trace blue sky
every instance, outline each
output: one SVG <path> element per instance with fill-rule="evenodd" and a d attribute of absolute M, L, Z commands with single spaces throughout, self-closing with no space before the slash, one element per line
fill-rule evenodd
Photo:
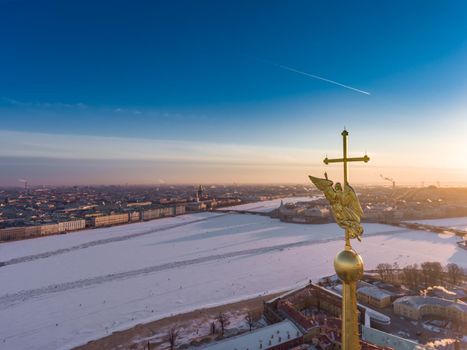
<path fill-rule="evenodd" d="M 0 31 L 2 35 L 0 70 L 0 133 L 3 140 L 0 162 L 10 167 L 8 174 L 0 177 L 0 184 L 17 184 L 17 178 L 30 177 L 32 183 L 98 183 L 109 182 L 150 183 L 156 178 L 171 182 L 300 182 L 306 171 L 319 171 L 321 155 L 340 151 L 339 134 L 345 124 L 351 131 L 351 144 L 358 153 L 367 149 L 375 160 L 367 170 L 354 179 L 360 182 L 377 182 L 380 170 L 403 177 L 406 182 L 433 181 L 461 182 L 466 174 L 467 164 L 458 158 L 465 154 L 467 67 L 467 4 L 463 1 L 440 2 L 436 1 L 231 1 L 19 1 L 0 1 Z M 274 62 L 369 92 L 369 95 L 282 69 Z M 86 177 L 65 170 L 70 159 L 84 167 L 94 159 L 101 159 L 101 165 L 87 171 Z M 138 158 L 157 175 L 147 176 L 141 166 L 130 162 Z M 122 167 L 119 176 L 107 173 L 106 163 Z M 133 151 L 109 154 L 114 144 Z M 264 160 L 264 154 L 271 154 L 261 170 L 252 166 Z M 90 150 L 85 149 L 97 139 L 102 140 Z M 48 172 L 50 161 L 57 165 L 52 173 Z M 286 155 L 275 158 L 279 147 Z"/>

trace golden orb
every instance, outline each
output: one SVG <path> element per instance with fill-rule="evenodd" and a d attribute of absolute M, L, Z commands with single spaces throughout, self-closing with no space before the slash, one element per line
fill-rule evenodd
<path fill-rule="evenodd" d="M 344 250 L 337 254 L 334 260 L 334 264 L 335 270 L 338 276 L 342 281 L 347 282 L 354 282 L 360 279 L 363 275 L 363 261 L 360 255 L 353 250 Z"/>

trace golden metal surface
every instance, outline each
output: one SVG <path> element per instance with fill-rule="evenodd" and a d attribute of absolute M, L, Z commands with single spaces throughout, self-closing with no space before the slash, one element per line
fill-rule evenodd
<path fill-rule="evenodd" d="M 356 306 L 357 302 L 356 296 L 357 282 L 352 282 L 348 283 L 343 283 L 342 298 L 343 296 L 342 319 L 342 330 L 341 334 L 342 350 L 361 350 L 359 333 L 358 330 L 358 310 Z"/>
<path fill-rule="evenodd" d="M 334 265 L 336 273 L 341 280 L 345 282 L 355 282 L 359 280 L 363 275 L 363 261 L 360 255 L 353 250 L 343 250 L 337 254 L 334 260 Z"/>
<path fill-rule="evenodd" d="M 346 247 L 347 245 L 351 249 L 350 240 L 352 238 L 356 238 L 360 241 L 363 229 L 360 223 L 361 216 L 364 214 L 355 192 L 351 186 L 347 183 L 345 184 L 343 190 L 340 183 L 336 183 L 333 188 L 333 181 L 326 178 L 325 179 L 309 176 L 310 180 L 314 183 L 316 187 L 322 191 L 331 206 L 331 211 L 336 222 L 339 226 L 345 230 Z"/>
<path fill-rule="evenodd" d="M 340 183 L 336 183 L 333 188 L 333 181 L 329 180 L 326 173 L 324 179 L 311 176 L 308 176 L 318 189 L 322 191 L 331 206 L 331 210 L 337 224 L 345 230 L 345 246 L 344 250 L 337 254 L 334 260 L 334 265 L 336 273 L 343 282 L 343 289 L 342 296 L 343 300 L 342 309 L 342 350 L 361 350 L 358 329 L 358 315 L 356 295 L 356 289 L 357 281 L 362 277 L 364 268 L 361 256 L 353 250 L 349 239 L 356 238 L 360 241 L 363 232 L 363 228 L 360 223 L 363 212 L 357 196 L 355 192 L 348 182 L 348 162 L 362 161 L 366 163 L 370 160 L 368 156 L 353 158 L 347 157 L 347 143 L 348 133 L 345 129 L 341 134 L 343 138 L 343 157 L 334 159 L 324 158 L 325 165 L 332 163 L 343 163 L 344 183 L 343 189 Z"/>

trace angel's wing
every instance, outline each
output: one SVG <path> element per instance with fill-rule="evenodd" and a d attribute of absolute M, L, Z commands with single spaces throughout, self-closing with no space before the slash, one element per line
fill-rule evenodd
<path fill-rule="evenodd" d="M 310 179 L 313 183 L 319 190 L 324 191 L 329 189 L 329 187 L 332 187 L 333 183 L 333 181 L 327 179 L 319 178 L 313 176 L 309 176 Z"/>
<path fill-rule="evenodd" d="M 332 186 L 333 185 L 333 181 L 327 179 L 319 178 L 313 176 L 309 176 L 309 177 L 311 181 L 318 189 L 322 191 L 328 200 L 333 200 L 335 196 L 335 191 Z"/>
<path fill-rule="evenodd" d="M 357 215 L 361 218 L 363 215 L 363 210 L 361 206 L 357 196 L 354 190 L 349 184 L 345 184 L 344 189 L 344 202 L 346 206 L 350 209 Z"/>

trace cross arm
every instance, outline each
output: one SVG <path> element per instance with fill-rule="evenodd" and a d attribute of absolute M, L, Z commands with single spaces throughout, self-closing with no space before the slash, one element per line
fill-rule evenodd
<path fill-rule="evenodd" d="M 341 163 L 345 161 L 348 162 L 353 162 L 360 161 L 367 162 L 371 159 L 366 155 L 363 157 L 346 158 L 342 158 L 330 159 L 326 157 L 323 161 L 325 164 L 334 163 Z"/>
<path fill-rule="evenodd" d="M 347 158 L 346 160 L 349 162 L 362 161 L 366 163 L 371 159 L 366 155 L 363 157 Z"/>

